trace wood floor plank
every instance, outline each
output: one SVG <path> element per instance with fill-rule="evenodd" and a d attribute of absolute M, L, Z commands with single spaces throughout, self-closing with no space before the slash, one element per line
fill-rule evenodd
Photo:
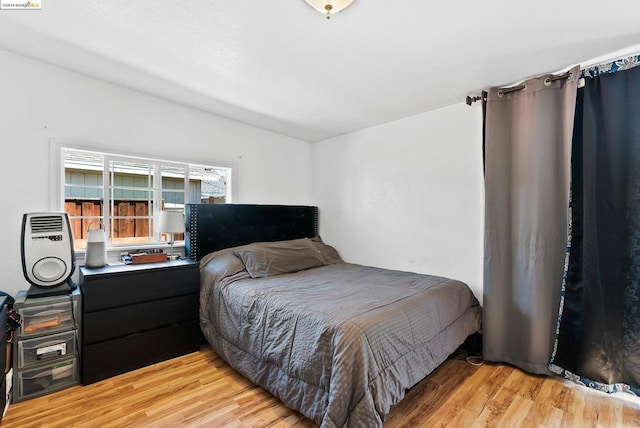
<path fill-rule="evenodd" d="M 497 425 L 497 428 L 502 428 L 523 427 L 526 418 L 530 411 L 534 401 L 517 394 L 514 399 L 504 413 L 504 414 Z"/>
<path fill-rule="evenodd" d="M 562 426 L 574 426 L 581 427 L 586 425 L 583 419 L 585 403 L 581 396 L 580 391 L 576 388 L 572 388 L 570 393 L 566 395 L 567 399 L 566 402 L 566 408 L 563 413 L 562 422 Z M 553 402 L 552 398 L 549 402 Z"/>
<path fill-rule="evenodd" d="M 493 366 L 485 365 L 476 370 L 479 375 L 484 369 L 487 373 L 488 377 L 483 377 L 481 383 L 475 383 L 467 382 L 464 389 L 467 393 L 467 397 L 462 398 L 466 401 L 465 407 L 465 411 L 473 415 L 476 420 L 484 409 L 491 398 L 510 375 L 510 370 L 505 370 L 505 366 Z M 472 378 L 476 378 L 475 374 Z"/>
<path fill-rule="evenodd" d="M 265 428 L 316 427 L 315 423 L 297 412 L 286 408 L 273 396 L 245 379 L 215 354 L 207 345 L 201 351 L 157 364 L 86 386 L 75 386 L 53 394 L 10 405 L 6 415 L 0 423 L 0 428 L 125 427 L 192 427 Z M 618 394 L 612 396 L 554 377 L 531 376 L 509 365 L 485 364 L 479 367 L 470 365 L 462 360 L 450 359 L 410 390 L 403 401 L 392 408 L 384 428 L 427 427 L 551 427 L 640 427 L 640 399 L 625 394 L 622 400 Z"/>
<path fill-rule="evenodd" d="M 562 419 L 563 412 L 559 409 L 549 404 L 541 403 L 534 400 L 529 412 L 523 421 L 522 427 L 560 427 Z"/>
<path fill-rule="evenodd" d="M 640 412 L 633 402 L 630 403 L 627 397 L 623 398 L 624 403 L 622 411 L 622 425 L 625 427 L 640 427 Z M 623 393 L 619 393 L 615 395 L 625 394 Z"/>
<path fill-rule="evenodd" d="M 483 427 L 493 427 L 498 425 L 503 418 L 506 410 L 511 406 L 511 404 L 517 395 L 512 389 L 504 387 L 504 384 L 497 389 L 486 404 L 476 420 L 472 426 L 476 428 Z M 516 370 L 507 366 L 495 366 L 506 368 L 505 373 L 508 379 L 512 377 L 512 373 Z"/>
<path fill-rule="evenodd" d="M 430 427 L 445 427 L 454 424 L 454 420 L 464 418 L 465 420 L 471 416 L 470 413 L 476 416 L 481 412 L 483 405 L 483 398 L 482 393 L 477 395 L 478 391 L 488 382 L 494 372 L 490 366 L 481 366 L 475 371 L 474 375 L 465 380 L 463 387 L 459 388 L 456 395 L 447 394 L 448 398 L 437 410 L 433 411 L 429 418 L 423 421 Z M 461 427 L 463 422 L 455 422 L 460 424 Z M 479 401 L 474 401 L 475 397 Z"/>

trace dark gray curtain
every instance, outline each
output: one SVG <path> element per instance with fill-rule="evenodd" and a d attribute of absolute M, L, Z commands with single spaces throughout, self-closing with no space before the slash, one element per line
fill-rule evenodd
<path fill-rule="evenodd" d="M 578 91 L 572 153 L 571 218 L 571 234 L 568 262 L 563 289 L 563 305 L 560 312 L 556 348 L 549 367 L 553 372 L 598 389 L 611 392 L 626 390 L 640 396 L 640 66 L 626 70 L 585 78 L 585 87 Z"/>
<path fill-rule="evenodd" d="M 507 362 L 533 373 L 549 373 L 548 362 L 553 348 L 566 251 L 567 235 L 571 142 L 579 68 L 575 67 L 570 78 L 548 81 L 546 76 L 526 81 L 521 89 L 511 91 L 493 87 L 487 95 L 485 113 L 485 228 L 483 330 L 483 356 L 488 361 Z"/>

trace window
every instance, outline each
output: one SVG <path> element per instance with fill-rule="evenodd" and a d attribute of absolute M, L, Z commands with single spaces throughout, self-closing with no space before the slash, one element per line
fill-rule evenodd
<path fill-rule="evenodd" d="M 89 229 L 105 227 L 109 246 L 129 247 L 165 241 L 170 238 L 154 231 L 154 220 L 162 209 L 184 210 L 185 203 L 223 203 L 230 202 L 231 169 L 227 167 L 203 165 L 127 156 L 61 147 L 61 156 L 64 173 L 63 188 L 64 209 L 69 215 L 76 250 L 86 248 L 86 236 Z M 174 239 L 179 242 L 185 238 L 177 234 Z"/>

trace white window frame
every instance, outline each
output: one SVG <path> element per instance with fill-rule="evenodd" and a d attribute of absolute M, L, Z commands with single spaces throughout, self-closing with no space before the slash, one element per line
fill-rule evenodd
<path fill-rule="evenodd" d="M 201 201 L 190 201 L 191 196 L 189 190 L 189 166 L 201 166 L 227 169 L 226 182 L 227 191 L 226 198 L 226 203 L 233 203 L 234 193 L 234 181 L 235 167 L 230 165 L 218 162 L 197 162 L 182 160 L 152 158 L 148 156 L 120 151 L 116 152 L 93 145 L 50 139 L 50 193 L 49 206 L 51 211 L 60 212 L 65 212 L 65 182 L 64 149 L 85 151 L 103 154 L 105 161 L 105 166 L 111 160 L 148 162 L 154 165 L 154 176 L 160 176 L 160 170 L 162 166 L 173 166 L 184 167 L 186 172 L 184 178 L 184 203 L 198 203 Z M 129 243 L 108 246 L 109 259 L 119 259 L 119 252 L 153 248 L 169 248 L 169 243 L 160 240 L 160 234 L 156 231 L 154 235 L 154 240 L 140 244 Z M 103 167 L 103 215 L 106 220 L 111 214 L 112 202 L 109 175 L 109 169 Z M 154 180 L 153 191 L 154 205 L 153 219 L 157 219 L 161 209 L 160 204 L 154 202 L 162 200 L 162 180 Z M 184 241 L 179 241 L 174 244 L 174 249 L 179 250 L 184 248 Z M 76 254 L 83 258 L 85 249 L 75 249 Z"/>

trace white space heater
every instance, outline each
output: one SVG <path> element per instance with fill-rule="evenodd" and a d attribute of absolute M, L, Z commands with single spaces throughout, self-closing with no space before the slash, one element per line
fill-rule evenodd
<path fill-rule="evenodd" d="M 33 297 L 66 294 L 77 287 L 71 278 L 75 268 L 75 255 L 73 247 L 73 241 L 69 219 L 67 213 L 49 212 L 42 213 L 28 213 L 23 215 L 21 243 L 21 251 L 24 276 L 31 285 L 27 295 Z"/>

